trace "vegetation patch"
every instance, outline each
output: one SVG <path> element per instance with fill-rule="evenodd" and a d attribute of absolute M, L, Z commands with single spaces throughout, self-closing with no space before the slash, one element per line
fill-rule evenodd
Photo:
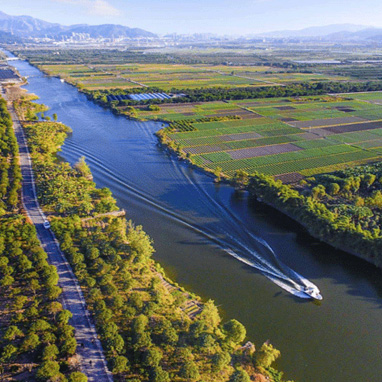
<path fill-rule="evenodd" d="M 0 150 L 1 172 L 0 195 L 0 364 L 1 379 L 6 381 L 17 380 L 39 381 L 64 380 L 87 382 L 87 378 L 80 370 L 80 364 L 76 354 L 77 343 L 74 334 L 74 329 L 68 322 L 72 316 L 71 312 L 63 308 L 60 296 L 62 291 L 58 285 L 58 274 L 56 268 L 48 263 L 46 254 L 41 247 L 34 226 L 25 215 L 20 198 L 21 180 L 21 172 L 18 162 L 18 148 L 6 102 L 1 98 L 0 103 Z"/>

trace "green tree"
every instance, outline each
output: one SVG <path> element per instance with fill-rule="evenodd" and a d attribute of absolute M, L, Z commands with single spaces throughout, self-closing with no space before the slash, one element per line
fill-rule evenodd
<path fill-rule="evenodd" d="M 322 185 L 318 185 L 311 190 L 311 194 L 314 199 L 319 199 L 325 196 L 326 195 L 326 191 L 324 186 Z"/>
<path fill-rule="evenodd" d="M 43 361 L 52 361 L 56 360 L 57 356 L 59 353 L 59 351 L 56 345 L 52 344 L 46 346 L 43 351 L 42 358 Z"/>
<path fill-rule="evenodd" d="M 217 328 L 221 321 L 221 319 L 218 310 L 216 306 L 212 300 L 209 300 L 204 304 L 203 309 L 200 315 L 200 319 L 210 328 Z"/>
<path fill-rule="evenodd" d="M 55 285 L 56 286 L 51 286 L 47 288 L 46 292 L 46 296 L 51 300 L 56 300 L 61 295 L 62 291 L 62 290 L 59 286 Z"/>
<path fill-rule="evenodd" d="M 247 372 L 243 370 L 236 370 L 231 376 L 229 380 L 229 382 L 250 382 L 250 378 Z"/>
<path fill-rule="evenodd" d="M 74 372 L 73 372 L 69 375 L 68 382 L 87 382 L 88 380 L 87 376 L 81 372 L 76 371 Z"/>
<path fill-rule="evenodd" d="M 91 170 L 85 161 L 85 157 L 82 156 L 75 164 L 74 167 L 81 175 L 87 178 L 92 178 Z"/>
<path fill-rule="evenodd" d="M 9 275 L 6 275 L 2 277 L 0 281 L 0 286 L 4 287 L 7 286 L 11 286 L 14 282 L 15 281 L 13 277 Z M 9 268 L 11 267 L 6 267 Z"/>
<path fill-rule="evenodd" d="M 126 357 L 122 356 L 118 356 L 114 358 L 112 363 L 113 365 L 112 372 L 116 374 L 118 374 L 123 373 L 127 371 L 129 367 L 128 366 L 128 360 Z"/>
<path fill-rule="evenodd" d="M 48 381 L 48 380 L 58 376 L 59 374 L 59 368 L 60 370 L 59 364 L 55 361 L 44 361 L 38 369 L 36 373 L 36 378 L 42 381 Z"/>
<path fill-rule="evenodd" d="M 146 366 L 150 367 L 154 367 L 158 366 L 162 358 L 162 353 L 158 348 L 154 347 L 147 350 L 146 351 L 144 355 L 144 362 Z"/>
<path fill-rule="evenodd" d="M 338 183 L 330 183 L 328 187 L 328 192 L 332 195 L 337 195 L 339 192 L 341 188 L 340 187 Z"/>
<path fill-rule="evenodd" d="M 48 305 L 47 310 L 49 313 L 53 315 L 54 319 L 55 321 L 56 319 L 56 315 L 63 310 L 62 304 L 57 301 L 53 301 Z"/>
<path fill-rule="evenodd" d="M 258 367 L 269 368 L 272 364 L 280 355 L 280 351 L 274 348 L 271 344 L 265 343 L 261 346 L 261 348 L 255 354 L 255 365 Z"/>
<path fill-rule="evenodd" d="M 249 174 L 246 172 L 242 170 L 236 170 L 232 179 L 232 181 L 235 187 L 240 188 L 244 187 L 245 186 L 249 183 Z"/>
<path fill-rule="evenodd" d="M 223 329 L 226 336 L 226 341 L 231 342 L 236 345 L 240 343 L 245 339 L 246 335 L 246 330 L 244 326 L 238 321 L 234 319 L 232 319 L 224 324 Z"/>
<path fill-rule="evenodd" d="M 194 362 L 192 361 L 188 361 L 184 362 L 180 369 L 179 374 L 181 377 L 189 381 L 198 381 L 200 377 L 199 373 L 198 368 Z"/>
<path fill-rule="evenodd" d="M 38 335 L 34 333 L 29 333 L 25 338 L 21 346 L 21 351 L 25 352 L 28 351 L 32 351 L 36 349 L 40 344 L 40 340 Z"/>
<path fill-rule="evenodd" d="M 150 377 L 149 381 L 152 382 L 170 382 L 170 377 L 168 372 L 164 370 L 159 366 L 157 366 L 153 368 L 150 373 Z"/>
<path fill-rule="evenodd" d="M 118 334 L 113 334 L 115 335 L 108 336 L 106 339 L 106 348 L 110 351 L 120 353 L 123 351 L 125 343 L 124 342 L 123 337 Z"/>
<path fill-rule="evenodd" d="M 41 319 L 39 319 L 37 320 L 31 324 L 30 328 L 31 332 L 39 332 L 46 331 L 51 329 L 51 325 L 45 320 Z"/>
<path fill-rule="evenodd" d="M 61 354 L 66 357 L 74 355 L 76 351 L 77 346 L 77 342 L 75 338 L 73 337 L 69 338 L 67 338 L 63 343 L 60 348 Z"/>
<path fill-rule="evenodd" d="M 62 326 L 65 325 L 67 325 L 69 321 L 72 317 L 73 316 L 71 312 L 68 310 L 63 310 L 59 312 L 57 316 L 57 323 Z"/>
<path fill-rule="evenodd" d="M 8 362 L 12 360 L 17 354 L 17 349 L 14 345 L 10 344 L 7 344 L 3 349 L 1 355 L 1 362 Z"/>
<path fill-rule="evenodd" d="M 155 105 L 149 105 L 148 108 L 149 111 L 152 111 L 157 112 L 161 110 L 159 106 Z"/>
<path fill-rule="evenodd" d="M 229 353 L 227 352 L 219 352 L 221 353 L 216 353 L 212 358 L 212 365 L 213 371 L 218 372 L 222 370 L 226 367 L 228 366 L 231 361 L 231 357 Z"/>
<path fill-rule="evenodd" d="M 374 174 L 368 173 L 370 174 L 366 174 L 363 178 L 364 183 L 365 182 L 367 188 L 368 188 L 372 185 L 373 185 L 376 179 L 376 175 Z"/>
<path fill-rule="evenodd" d="M 8 341 L 12 341 L 15 339 L 23 336 L 23 332 L 16 326 L 12 325 L 13 326 L 8 327 L 3 337 L 3 339 Z"/>
<path fill-rule="evenodd" d="M 215 179 L 214 181 L 216 182 L 220 182 L 221 180 L 222 172 L 222 168 L 218 166 L 214 171 Z"/>
<path fill-rule="evenodd" d="M 13 310 L 17 311 L 23 309 L 24 306 L 28 300 L 29 299 L 25 296 L 21 295 L 22 296 L 16 296 L 15 300 L 14 298 L 13 307 L 12 305 Z"/>
<path fill-rule="evenodd" d="M 145 258 L 149 258 L 153 254 L 154 250 L 153 245 L 152 247 L 153 242 L 151 238 L 144 232 L 142 226 L 135 226 L 130 220 L 128 223 L 128 227 L 127 240 L 132 251 L 136 252 Z"/>

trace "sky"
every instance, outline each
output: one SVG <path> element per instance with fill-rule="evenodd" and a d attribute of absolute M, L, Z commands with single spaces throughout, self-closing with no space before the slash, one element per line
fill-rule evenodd
<path fill-rule="evenodd" d="M 104 24 L 109 23 L 141 28 L 159 34 L 174 33 L 209 33 L 233 35 L 253 34 L 271 31 L 290 29 L 294 30 L 312 26 L 348 23 L 382 27 L 382 0 L 220 0 L 0 0 L 0 10 L 11 15 L 29 15 L 50 22 L 55 22 L 66 25 L 79 24 Z"/>

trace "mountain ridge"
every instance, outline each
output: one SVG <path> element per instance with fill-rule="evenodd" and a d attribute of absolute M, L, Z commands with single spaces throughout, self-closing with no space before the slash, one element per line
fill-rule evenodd
<path fill-rule="evenodd" d="M 0 11 L 0 31 L 12 34 L 19 37 L 26 38 L 32 37 L 39 38 L 48 37 L 58 39 L 71 36 L 75 33 L 82 33 L 87 34 L 93 38 L 114 38 L 125 37 L 129 38 L 148 37 L 157 37 L 154 33 L 138 28 L 132 28 L 125 26 L 113 24 L 91 25 L 85 24 L 81 24 L 66 26 L 56 23 L 52 23 L 29 16 L 12 16 Z"/>
<path fill-rule="evenodd" d="M 331 34 L 346 32 L 355 33 L 365 29 L 372 29 L 372 27 L 363 25 L 347 24 L 329 24 L 331 25 L 309 27 L 297 30 L 284 30 L 274 31 L 258 34 L 259 35 L 267 37 L 324 37 Z"/>

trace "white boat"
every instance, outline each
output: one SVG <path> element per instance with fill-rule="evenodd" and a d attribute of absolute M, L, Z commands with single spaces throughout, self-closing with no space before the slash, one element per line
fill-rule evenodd
<path fill-rule="evenodd" d="M 307 286 L 303 288 L 302 291 L 303 292 L 307 295 L 317 300 L 321 300 L 323 299 L 318 288 L 317 287 Z"/>
<path fill-rule="evenodd" d="M 60 80 L 63 84 L 65 81 L 64 79 L 60 79 Z"/>

